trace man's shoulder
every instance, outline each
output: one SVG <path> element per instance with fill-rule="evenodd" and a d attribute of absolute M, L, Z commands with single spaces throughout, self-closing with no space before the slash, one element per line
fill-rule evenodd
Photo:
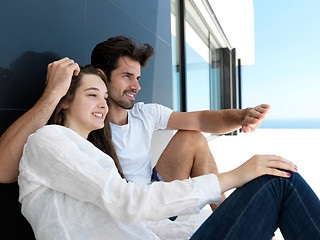
<path fill-rule="evenodd" d="M 133 109 L 139 109 L 149 107 L 162 106 L 161 104 L 155 103 L 151 103 L 137 102 L 136 104 L 135 102 Z"/>
<path fill-rule="evenodd" d="M 147 114 L 158 106 L 160 104 L 151 103 L 147 103 L 147 104 L 143 102 L 138 102 L 136 103 L 135 103 L 133 108 L 127 112 L 131 113 L 130 114 L 135 116 L 136 115 Z"/>
<path fill-rule="evenodd" d="M 155 110 L 163 108 L 168 108 L 160 104 L 156 103 L 150 103 L 138 102 L 136 103 L 135 103 L 133 108 L 130 110 L 128 110 L 132 112 L 139 111 L 146 111 Z"/>

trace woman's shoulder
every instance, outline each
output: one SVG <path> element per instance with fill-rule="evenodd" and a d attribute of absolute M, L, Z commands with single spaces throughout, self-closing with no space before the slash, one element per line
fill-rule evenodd
<path fill-rule="evenodd" d="M 46 137 L 52 136 L 56 136 L 65 132 L 67 128 L 59 125 L 46 125 L 40 128 L 35 132 L 28 137 L 31 138 L 36 138 L 45 136 Z"/>
<path fill-rule="evenodd" d="M 38 129 L 35 133 L 38 134 L 42 134 L 54 132 L 62 132 L 67 130 L 69 128 L 67 128 L 63 126 L 54 124 L 49 124 L 51 125 L 46 125 Z"/>
<path fill-rule="evenodd" d="M 80 138 L 80 135 L 68 128 L 60 125 L 56 125 L 52 124 L 53 125 L 47 125 L 39 129 L 34 133 L 29 136 L 28 141 L 28 142 L 33 141 L 50 142 L 58 140 L 58 141 L 66 138 L 70 138 L 75 139 Z"/>

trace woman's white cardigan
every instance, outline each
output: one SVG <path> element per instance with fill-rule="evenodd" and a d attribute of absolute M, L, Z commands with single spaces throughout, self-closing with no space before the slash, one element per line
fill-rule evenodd
<path fill-rule="evenodd" d="M 112 159 L 78 134 L 70 129 L 56 125 L 49 125 L 40 129 L 29 137 L 24 149 L 20 164 L 20 174 L 18 180 L 20 188 L 20 201 L 22 205 L 22 213 L 30 223 L 35 233 L 36 238 L 46 240 L 55 239 L 93 239 L 97 240 L 104 239 L 132 239 L 187 239 L 194 232 L 180 222 L 172 222 L 166 218 L 173 216 L 198 213 L 203 206 L 209 203 L 217 203 L 220 199 L 221 194 L 218 180 L 216 176 L 212 174 L 182 181 L 174 181 L 169 183 L 157 182 L 150 185 L 138 184 L 128 182 L 120 177 Z"/>

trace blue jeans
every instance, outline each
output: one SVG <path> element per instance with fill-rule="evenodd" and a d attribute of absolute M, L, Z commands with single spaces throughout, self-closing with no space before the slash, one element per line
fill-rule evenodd
<path fill-rule="evenodd" d="M 273 237 L 275 230 L 279 227 L 285 239 L 306 240 L 320 240 L 320 201 L 316 195 L 305 181 L 299 174 L 290 172 L 291 178 L 283 178 L 271 176 L 262 176 L 248 183 L 242 187 L 236 190 L 221 204 L 192 236 L 191 240 L 215 239 L 220 240 L 230 239 L 235 240 L 269 240 Z"/>

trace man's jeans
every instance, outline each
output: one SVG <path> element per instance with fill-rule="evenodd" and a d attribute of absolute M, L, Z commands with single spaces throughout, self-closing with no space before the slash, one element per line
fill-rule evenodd
<path fill-rule="evenodd" d="M 282 178 L 270 176 L 262 176 L 250 182 L 233 192 L 212 214 L 202 225 L 193 236 L 190 240 L 207 239 L 213 239 L 222 240 L 226 239 L 239 240 L 269 240 L 273 237 L 275 230 L 279 227 L 285 239 L 306 240 L 320 240 L 320 202 L 318 198 L 306 182 L 299 174 L 290 172 L 291 178 Z"/>

